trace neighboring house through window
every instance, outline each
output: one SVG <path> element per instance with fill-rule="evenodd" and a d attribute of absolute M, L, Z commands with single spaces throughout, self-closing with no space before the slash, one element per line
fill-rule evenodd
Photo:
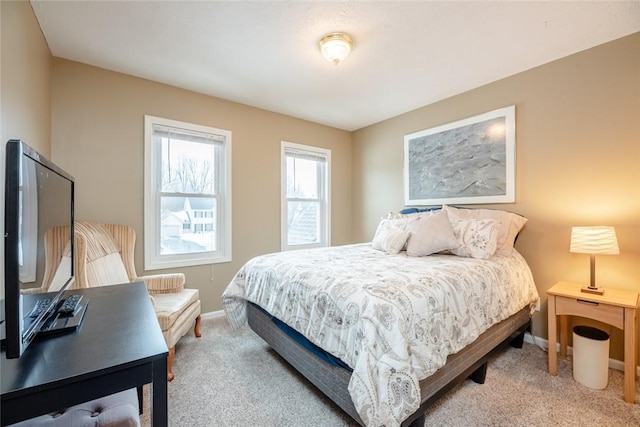
<path fill-rule="evenodd" d="M 330 150 L 282 141 L 281 146 L 282 201 L 281 214 L 281 246 L 282 250 L 322 247 L 330 245 L 330 172 L 331 154 Z"/>
<path fill-rule="evenodd" d="M 231 131 L 218 129 L 150 116 L 145 116 L 145 265 L 145 270 L 226 262 L 231 260 Z"/>

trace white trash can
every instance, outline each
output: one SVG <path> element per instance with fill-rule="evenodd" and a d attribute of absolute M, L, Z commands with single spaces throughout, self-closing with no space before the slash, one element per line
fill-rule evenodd
<path fill-rule="evenodd" d="M 597 328 L 586 326 L 577 326 L 573 328 L 573 374 L 574 380 L 590 388 L 600 390 L 606 388 L 608 381 L 608 366 L 610 338 L 608 333 Z"/>

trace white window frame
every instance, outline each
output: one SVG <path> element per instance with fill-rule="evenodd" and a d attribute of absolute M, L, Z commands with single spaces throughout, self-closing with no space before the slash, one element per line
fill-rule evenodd
<path fill-rule="evenodd" d="M 151 270 L 228 262 L 232 261 L 232 253 L 231 178 L 231 158 L 232 136 L 231 131 L 147 115 L 144 115 L 144 124 L 145 154 L 144 191 L 144 254 L 145 270 Z M 179 254 L 163 255 L 159 254 L 160 242 L 160 193 L 162 161 L 161 156 L 161 147 L 153 142 L 153 125 L 166 126 L 190 131 L 217 135 L 224 137 L 223 150 L 223 156 L 216 157 L 215 176 L 217 191 L 217 251 L 212 251 L 187 254 Z"/>
<path fill-rule="evenodd" d="M 331 245 L 331 150 L 317 147 L 284 141 L 281 141 L 281 251 L 301 249 L 307 249 L 321 247 L 326 247 Z M 320 240 L 318 243 L 299 245 L 288 245 L 288 210 L 287 185 L 287 152 L 297 152 L 314 156 L 324 157 L 326 161 L 324 171 L 324 175 L 318 181 L 318 192 L 320 204 Z"/>

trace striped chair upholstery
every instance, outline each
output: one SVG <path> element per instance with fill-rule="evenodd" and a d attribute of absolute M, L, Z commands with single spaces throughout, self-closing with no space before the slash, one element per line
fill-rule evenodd
<path fill-rule="evenodd" d="M 173 378 L 172 365 L 177 341 L 193 327 L 195 336 L 200 337 L 201 306 L 198 290 L 185 288 L 185 275 L 180 273 L 139 276 L 135 273 L 134 254 L 136 237 L 135 230 L 131 226 L 108 224 L 85 221 L 76 221 L 74 230 L 75 240 L 74 250 L 75 256 L 74 264 L 75 272 L 74 282 L 69 289 L 77 289 L 123 283 L 144 282 L 150 294 L 163 335 L 169 349 L 168 363 L 168 378 L 170 382 Z M 45 252 L 46 264 L 42 292 L 55 285 L 55 272 L 60 264 L 67 258 L 70 263 L 70 250 L 67 242 L 63 241 L 65 234 L 62 230 L 54 228 L 45 234 Z"/>

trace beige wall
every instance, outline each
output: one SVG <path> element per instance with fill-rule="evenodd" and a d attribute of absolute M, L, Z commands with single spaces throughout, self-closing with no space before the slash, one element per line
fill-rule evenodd
<path fill-rule="evenodd" d="M 28 1 L 0 1 L 0 121 L 0 171 L 0 198 L 4 206 L 4 194 L 5 144 L 8 139 L 22 139 L 46 157 L 50 157 L 51 137 L 50 75 L 51 65 L 51 54 Z M 4 245 L 0 245 L 0 277 L 4 278 Z M 0 229 L 4 230 L 4 208 L 0 214 Z M 4 287 L 0 287 L 0 297 L 4 291 Z"/>
<path fill-rule="evenodd" d="M 588 282 L 588 256 L 568 253 L 571 225 L 608 224 L 616 226 L 622 254 L 597 257 L 598 282 L 640 291 L 640 51 L 640 33 L 528 71 L 351 133 L 60 59 L 52 59 L 28 1 L 0 2 L 2 46 L 1 76 L 1 139 L 22 138 L 77 177 L 77 218 L 132 224 L 142 240 L 143 213 L 143 115 L 148 114 L 228 129 L 233 132 L 233 263 L 182 269 L 190 285 L 200 289 L 205 312 L 220 309 L 220 293 L 244 261 L 255 255 L 279 250 L 279 149 L 281 140 L 332 148 L 332 244 L 370 240 L 381 214 L 403 207 L 402 163 L 403 135 L 515 103 L 517 109 L 517 203 L 489 207 L 511 210 L 530 218 L 516 246 L 530 262 L 543 302 L 542 311 L 534 317 L 534 334 L 546 337 L 546 290 L 558 280 Z M 621 335 L 613 332 L 614 357 L 621 359 Z M 136 252 L 137 273 L 143 274 L 141 240 Z"/>
<path fill-rule="evenodd" d="M 221 294 L 234 275 L 247 260 L 256 255 L 280 250 L 280 140 L 332 149 L 332 244 L 337 245 L 351 242 L 351 158 L 350 133 L 332 128 L 161 84 L 61 59 L 54 59 L 52 85 L 52 118 L 53 158 L 76 178 L 76 218 L 127 224 L 134 227 L 137 233 L 136 264 L 138 274 L 143 275 L 143 118 L 146 114 L 230 130 L 232 134 L 232 180 L 233 262 L 170 270 L 159 270 L 155 272 L 178 271 L 186 273 L 188 286 L 199 288 L 204 312 L 221 309 Z"/>
<path fill-rule="evenodd" d="M 50 83 L 51 61 L 51 54 L 28 0 L 0 2 L 1 16 L 1 110 L 1 133 L 2 148 L 8 139 L 22 139 L 46 157 L 50 157 L 51 123 Z"/>
<path fill-rule="evenodd" d="M 403 136 L 407 134 L 509 105 L 516 105 L 517 159 L 516 203 L 488 206 L 520 213 L 529 219 L 515 246 L 530 263 L 543 302 L 542 311 L 534 316 L 533 333 L 546 338 L 547 289 L 560 280 L 589 283 L 589 255 L 569 254 L 570 227 L 576 225 L 612 225 L 616 227 L 621 255 L 597 257 L 597 279 L 600 284 L 640 291 L 640 32 L 632 35 L 516 75 L 354 132 L 352 139 L 352 177 L 354 241 L 370 241 L 380 216 L 403 207 Z M 613 356 L 622 360 L 621 334 L 617 330 L 612 337 Z"/>

